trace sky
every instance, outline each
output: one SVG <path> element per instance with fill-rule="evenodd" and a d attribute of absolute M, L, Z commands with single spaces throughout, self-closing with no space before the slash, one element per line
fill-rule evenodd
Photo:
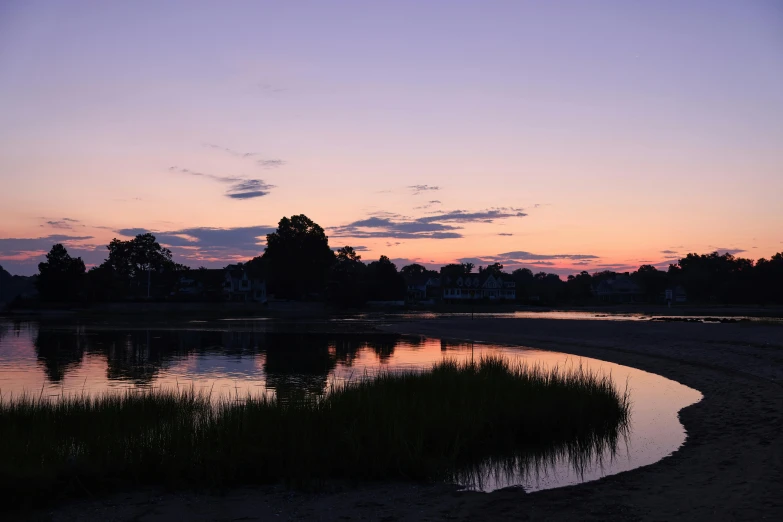
<path fill-rule="evenodd" d="M 354 246 L 367 262 L 385 254 L 401 266 L 415 261 L 430 266 L 466 260 L 561 273 L 634 269 L 643 263 L 664 267 L 689 252 L 727 251 L 755 259 L 783 251 L 783 9 L 781 1 L 428 1 L 323 2 L 3 0 L 0 4 L 0 265 L 14 274 L 32 275 L 48 249 L 58 241 L 93 266 L 106 258 L 108 241 L 150 230 L 185 265 L 214 267 L 248 259 L 263 252 L 265 237 L 283 216 L 303 213 L 325 228 L 332 247 Z"/>

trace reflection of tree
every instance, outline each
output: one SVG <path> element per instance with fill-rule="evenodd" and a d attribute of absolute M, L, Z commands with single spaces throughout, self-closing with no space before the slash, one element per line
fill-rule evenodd
<path fill-rule="evenodd" d="M 160 337 L 169 337 L 168 332 L 152 332 L 147 330 L 128 332 L 102 332 L 99 337 L 102 349 L 107 361 L 107 377 L 112 380 L 130 381 L 136 384 L 148 384 L 154 379 L 161 367 L 167 366 L 168 362 L 177 354 L 178 344 L 169 343 L 170 339 L 163 339 Z"/>
<path fill-rule="evenodd" d="M 395 347 L 398 339 L 378 338 L 377 339 L 373 339 L 367 342 L 367 346 L 374 351 L 381 363 L 385 363 L 390 359 L 394 352 Z"/>
<path fill-rule="evenodd" d="M 38 361 L 43 367 L 48 380 L 52 382 L 60 382 L 64 377 L 67 371 L 80 365 L 84 354 L 84 345 L 78 334 L 74 331 L 60 331 L 43 328 L 39 328 L 34 341 L 34 345 Z"/>
<path fill-rule="evenodd" d="M 0 322 L 0 342 L 2 342 L 3 338 L 8 334 L 9 328 L 8 324 L 4 322 Z"/>
<path fill-rule="evenodd" d="M 310 333 L 299 334 L 279 333 L 268 333 L 265 340 L 266 362 L 264 366 L 268 386 L 273 389 L 282 397 L 297 393 L 321 393 L 325 391 L 329 375 L 339 363 L 351 367 L 361 349 L 369 348 L 374 351 L 383 362 L 393 354 L 396 345 L 400 338 L 396 335 L 359 333 L 343 334 L 332 333 L 328 334 Z"/>
<path fill-rule="evenodd" d="M 131 381 L 137 384 L 148 384 L 153 380 L 160 370 L 169 367 L 172 361 L 186 357 L 193 353 L 204 353 L 208 348 L 219 349 L 224 345 L 225 340 L 222 332 L 183 330 L 133 330 L 131 331 L 103 331 L 96 334 L 93 339 L 92 347 L 105 356 L 107 361 L 107 375 L 109 379 Z M 225 344 L 232 346 L 230 342 Z"/>
<path fill-rule="evenodd" d="M 455 351 L 466 350 L 471 348 L 471 344 L 463 341 L 455 341 L 451 340 L 441 339 L 440 343 L 441 345 L 441 351 Z"/>
<path fill-rule="evenodd" d="M 336 354 L 330 353 L 328 338 L 324 336 L 269 333 L 266 338 L 265 350 L 267 355 L 264 367 L 268 387 L 275 390 L 279 397 L 283 398 L 290 397 L 303 393 L 322 393 L 325 389 L 329 373 L 336 367 Z"/>
<path fill-rule="evenodd" d="M 213 354 L 224 357 L 252 357 L 260 353 L 266 354 L 264 368 L 268 385 L 282 396 L 298 393 L 324 393 L 330 376 L 338 364 L 350 367 L 363 349 L 372 350 L 383 363 L 389 359 L 402 338 L 397 335 L 354 332 L 349 333 L 305 331 L 297 333 L 243 330 L 157 330 L 123 329 L 113 330 L 93 329 L 70 331 L 41 327 L 35 342 L 37 355 L 50 381 L 59 382 L 69 370 L 80 363 L 85 353 L 99 356 L 107 361 L 107 379 L 125 381 L 140 385 L 148 384 L 176 361 L 191 356 Z M 406 338 L 405 342 L 414 345 L 423 342 L 418 338 Z"/>
<path fill-rule="evenodd" d="M 348 367 L 353 366 L 355 360 L 358 354 L 365 344 L 363 340 L 357 336 L 339 336 L 330 342 L 335 352 L 336 361 L 341 364 Z"/>

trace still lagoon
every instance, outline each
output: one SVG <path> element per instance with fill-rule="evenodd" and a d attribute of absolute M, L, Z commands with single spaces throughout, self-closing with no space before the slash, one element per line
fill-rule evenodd
<path fill-rule="evenodd" d="M 142 320 L 86 322 L 77 320 L 15 321 L 0 319 L 0 394 L 5 399 L 22 393 L 55 400 L 68 395 L 118 393 L 153 388 L 174 389 L 186 387 L 212 394 L 215 399 L 241 399 L 249 395 L 275 395 L 282 400 L 294 393 L 324 394 L 335 384 L 369 377 L 380 371 L 423 370 L 444 359 L 464 360 L 497 353 L 512 360 L 545 367 L 581 367 L 610 375 L 619 389 L 629 388 L 632 408 L 630 425 L 614 445 L 576 461 L 568 455 L 509 466 L 509 462 L 490 462 L 459 480 L 465 487 L 487 491 L 514 486 L 533 491 L 574 484 L 652 464 L 678 450 L 688 436 L 678 418 L 679 410 L 702 399 L 700 392 L 659 375 L 600 360 L 518 346 L 501 346 L 422 337 L 402 336 L 374 331 L 375 321 L 361 318 L 342 318 L 337 320 L 298 322 L 263 319 L 227 319 L 202 321 L 154 322 Z"/>

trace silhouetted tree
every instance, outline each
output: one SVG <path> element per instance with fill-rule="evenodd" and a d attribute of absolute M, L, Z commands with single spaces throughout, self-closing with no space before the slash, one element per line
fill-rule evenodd
<path fill-rule="evenodd" d="M 405 277 L 410 277 L 415 278 L 424 275 L 429 271 L 423 265 L 414 263 L 414 264 L 407 265 L 400 269 L 400 273 Z"/>
<path fill-rule="evenodd" d="M 534 277 L 532 287 L 532 295 L 538 297 L 543 304 L 552 304 L 556 302 L 563 296 L 565 283 L 560 279 L 559 275 L 552 273 L 538 272 Z"/>
<path fill-rule="evenodd" d="M 175 268 L 170 249 L 162 247 L 156 240 L 155 236 L 149 233 L 137 235 L 134 239 L 124 241 L 114 238 L 108 246 L 109 256 L 105 263 L 119 276 L 129 279 L 138 279 L 146 275 L 148 271 L 161 271 Z"/>
<path fill-rule="evenodd" d="M 503 272 L 503 266 L 500 262 L 496 262 L 490 265 L 485 268 L 481 267 L 479 269 L 479 273 L 483 273 L 485 272 L 494 276 L 500 276 Z"/>
<path fill-rule="evenodd" d="M 387 256 L 382 255 L 379 260 L 369 264 L 367 268 L 367 276 L 368 298 L 371 300 L 400 300 L 405 298 L 406 292 L 406 287 L 404 278 L 397 271 L 396 267 Z"/>
<path fill-rule="evenodd" d="M 759 259 L 756 264 L 753 285 L 755 290 L 754 293 L 757 301 L 762 303 L 775 302 L 779 303 L 783 302 L 783 253 L 777 253 L 768 260 L 764 258 Z"/>
<path fill-rule="evenodd" d="M 456 278 L 460 276 L 466 275 L 471 273 L 474 267 L 474 263 L 469 263 L 449 264 L 444 266 L 440 271 L 441 275 L 451 278 Z"/>
<path fill-rule="evenodd" d="M 361 261 L 361 257 L 352 247 L 348 246 L 344 246 L 337 251 L 336 258 L 337 263 L 344 263 L 353 264 L 357 263 Z"/>
<path fill-rule="evenodd" d="M 42 301 L 71 301 L 80 298 L 85 270 L 85 265 L 81 258 L 72 258 L 62 244 L 55 244 L 46 256 L 46 261 L 39 264 L 39 274 L 37 286 Z"/>
<path fill-rule="evenodd" d="M 524 301 L 532 296 L 532 289 L 534 280 L 534 276 L 531 270 L 527 268 L 520 268 L 513 271 L 511 275 L 512 279 L 515 283 L 515 287 L 516 297 L 518 301 Z"/>
<path fill-rule="evenodd" d="M 649 302 L 653 302 L 659 299 L 661 295 L 665 292 L 669 284 L 666 272 L 659 270 L 651 265 L 641 265 L 637 271 L 631 274 L 632 278 L 641 288 Z"/>
<path fill-rule="evenodd" d="M 704 255 L 689 254 L 684 258 L 680 259 L 676 265 L 671 265 L 668 272 L 670 281 L 681 284 L 692 298 L 704 301 L 717 301 L 729 303 L 749 302 L 755 299 L 754 293 L 751 289 L 754 279 L 754 264 L 752 260 L 741 258 L 737 258 L 728 253 L 721 255 L 716 252 Z"/>
<path fill-rule="evenodd" d="M 89 300 L 98 302 L 105 301 L 110 301 L 127 293 L 127 281 L 121 280 L 107 263 L 103 263 L 102 265 L 91 268 L 86 275 L 86 292 Z"/>
<path fill-rule="evenodd" d="M 338 250 L 336 257 L 331 269 L 327 291 L 329 301 L 342 306 L 361 306 L 366 300 L 366 283 L 364 279 L 366 274 L 366 266 L 362 263 L 361 258 L 349 245 Z"/>
<path fill-rule="evenodd" d="M 173 262 L 171 250 L 161 246 L 156 240 L 155 236 L 149 233 L 137 235 L 134 239 L 124 241 L 114 238 L 108 246 L 109 258 L 100 266 L 106 271 L 96 275 L 96 279 L 114 282 L 113 286 L 125 287 L 138 295 L 146 295 L 149 286 L 154 286 L 158 293 L 167 294 L 176 283 L 176 272 L 188 268 Z"/>
<path fill-rule="evenodd" d="M 290 218 L 285 217 L 280 220 L 276 232 L 267 235 L 267 246 L 263 256 L 268 268 L 268 285 L 271 292 L 278 296 L 290 298 L 303 298 L 311 294 L 322 292 L 335 256 L 328 244 L 328 239 L 321 227 L 304 215 L 295 215 Z"/>
<path fill-rule="evenodd" d="M 593 278 L 587 271 L 583 271 L 577 275 L 568 275 L 566 283 L 566 289 L 569 297 L 572 301 L 583 302 L 589 301 L 593 295 Z"/>
<path fill-rule="evenodd" d="M 34 293 L 36 289 L 38 276 L 26 276 L 12 275 L 0 266 L 0 309 L 5 303 L 9 303 L 24 295 L 29 295 Z"/>

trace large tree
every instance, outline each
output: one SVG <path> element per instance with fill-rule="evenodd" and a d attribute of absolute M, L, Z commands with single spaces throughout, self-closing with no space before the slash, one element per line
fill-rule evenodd
<path fill-rule="evenodd" d="M 480 267 L 479 270 L 480 273 L 487 273 L 496 277 L 500 276 L 503 272 L 504 267 L 500 262 L 496 262 L 492 264 L 487 266 L 486 268 Z"/>
<path fill-rule="evenodd" d="M 99 279 L 111 278 L 123 287 L 138 295 L 157 294 L 167 294 L 174 285 L 177 271 L 187 269 L 187 267 L 175 263 L 172 259 L 172 254 L 170 250 L 161 246 L 153 235 L 149 233 L 141 234 L 130 240 L 113 239 L 108 246 L 109 256 L 102 266 L 103 272 Z"/>
<path fill-rule="evenodd" d="M 456 278 L 460 276 L 466 275 L 471 273 L 475 265 L 470 262 L 466 262 L 468 263 L 450 264 L 445 265 L 441 269 L 441 274 L 448 277 L 452 278 Z"/>
<path fill-rule="evenodd" d="M 379 260 L 369 264 L 367 268 L 367 279 L 369 299 L 382 301 L 397 300 L 404 299 L 406 294 L 406 285 L 403 276 L 397 272 L 396 265 L 386 256 L 382 255 Z"/>
<path fill-rule="evenodd" d="M 109 256 L 106 262 L 116 274 L 129 279 L 136 279 L 146 275 L 148 271 L 161 272 L 167 270 L 174 270 L 176 266 L 172 259 L 172 254 L 170 250 L 161 246 L 157 241 L 154 235 L 150 233 L 140 234 L 130 240 L 123 241 L 115 238 L 108 244 Z"/>
<path fill-rule="evenodd" d="M 407 265 L 400 269 L 400 273 L 404 276 L 414 278 L 427 274 L 428 270 L 424 266 L 420 264 L 415 263 L 413 264 Z"/>
<path fill-rule="evenodd" d="M 270 292 L 280 297 L 291 298 L 305 298 L 310 295 L 323 293 L 329 270 L 335 257 L 328 244 L 328 239 L 323 228 L 304 215 L 295 215 L 290 218 L 285 217 L 280 220 L 276 232 L 267 235 L 267 245 L 263 257 L 266 262 L 267 278 Z"/>
<path fill-rule="evenodd" d="M 343 306 L 361 306 L 366 300 L 367 295 L 365 278 L 367 266 L 361 261 L 361 257 L 351 246 L 346 246 L 339 249 L 330 272 L 327 290 L 327 297 L 332 303 Z"/>
<path fill-rule="evenodd" d="M 55 244 L 46 256 L 46 261 L 39 264 L 39 276 L 36 283 L 42 301 L 72 301 L 82 296 L 82 287 L 85 271 L 85 265 L 81 258 L 74 258 L 69 255 L 66 248 L 61 244 Z"/>
<path fill-rule="evenodd" d="M 654 302 L 660 298 L 664 293 L 667 288 L 668 281 L 666 272 L 659 270 L 651 265 L 641 265 L 637 271 L 630 275 L 643 290 L 647 298 L 650 302 Z"/>

